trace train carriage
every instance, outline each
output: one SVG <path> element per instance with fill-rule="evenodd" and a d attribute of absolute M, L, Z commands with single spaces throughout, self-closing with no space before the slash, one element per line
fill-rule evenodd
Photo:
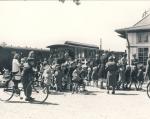
<path fill-rule="evenodd" d="M 99 47 L 98 47 L 94 45 L 85 44 L 76 42 L 68 41 L 67 41 L 63 44 L 57 44 L 48 46 L 49 49 L 50 47 L 50 53 L 51 59 L 62 59 L 67 51 L 67 54 L 68 52 L 70 58 L 73 59 L 94 59 L 97 53 L 99 53 Z"/>
<path fill-rule="evenodd" d="M 22 57 L 27 57 L 29 52 L 32 51 L 34 51 L 36 55 L 36 59 L 37 61 L 41 60 L 45 58 L 48 59 L 49 57 L 49 50 L 43 49 L 32 48 L 26 47 L 25 48 L 23 47 L 5 46 L 0 46 L 0 71 L 2 71 L 4 67 L 5 68 L 11 70 L 12 60 L 14 56 L 15 53 L 19 53 L 21 56 Z"/>

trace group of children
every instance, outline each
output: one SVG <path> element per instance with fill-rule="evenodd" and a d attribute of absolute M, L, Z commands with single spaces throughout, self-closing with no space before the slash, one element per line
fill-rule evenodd
<path fill-rule="evenodd" d="M 145 76 L 144 71 L 144 67 L 145 66 L 141 65 L 138 67 L 134 65 L 132 66 L 127 65 L 126 68 L 122 67 L 120 67 L 118 71 L 119 75 L 117 86 L 117 89 L 121 89 L 119 88 L 126 89 L 131 89 L 131 86 L 134 85 L 136 90 L 141 90 L 142 88 L 142 86 L 144 82 L 144 74 Z"/>
<path fill-rule="evenodd" d="M 49 64 L 45 62 L 42 67 L 44 69 L 42 75 L 42 80 L 43 78 L 48 85 L 49 83 L 50 88 L 53 88 L 57 90 L 58 91 L 71 90 L 69 91 L 76 90 L 77 86 L 82 85 L 83 90 L 85 90 L 85 86 L 91 84 L 91 81 L 93 81 L 96 87 L 97 85 L 98 87 L 98 76 L 97 67 L 93 67 L 93 69 L 88 63 L 87 65 L 85 64 L 74 62 L 66 62 L 61 64 L 57 64 L 49 65 Z"/>
<path fill-rule="evenodd" d="M 43 78 L 47 80 L 51 86 L 55 87 L 58 91 L 68 90 L 72 90 L 73 89 L 73 85 L 81 85 L 83 86 L 83 90 L 85 90 L 85 86 L 89 86 L 89 85 L 93 84 L 93 86 L 98 87 L 99 81 L 101 81 L 100 77 L 99 76 L 99 66 L 94 66 L 89 63 L 84 64 L 75 62 L 70 62 L 66 63 L 60 64 L 49 65 L 49 68 L 43 72 L 47 72 L 48 73 L 43 73 Z M 142 86 L 144 82 L 144 67 L 143 65 L 137 66 L 138 65 L 134 65 L 128 66 L 130 65 L 126 65 L 124 66 L 118 66 L 117 74 L 117 80 L 116 89 L 123 89 L 123 90 L 127 89 L 131 89 L 132 85 L 134 85 L 136 90 L 138 90 L 142 89 Z M 92 82 L 94 83 L 91 83 Z"/>

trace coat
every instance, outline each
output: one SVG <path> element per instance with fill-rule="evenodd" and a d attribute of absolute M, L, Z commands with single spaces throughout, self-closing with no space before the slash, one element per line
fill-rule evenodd
<path fill-rule="evenodd" d="M 112 87 L 116 86 L 117 82 L 116 74 L 118 69 L 118 68 L 116 63 L 112 61 L 110 61 L 106 63 L 107 79 L 107 86 L 114 86 Z"/>

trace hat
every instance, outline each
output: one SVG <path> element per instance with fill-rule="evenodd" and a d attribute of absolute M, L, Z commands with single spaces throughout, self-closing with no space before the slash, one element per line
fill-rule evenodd
<path fill-rule="evenodd" d="M 91 71 L 91 68 L 89 66 L 88 71 Z"/>
<path fill-rule="evenodd" d="M 94 55 L 97 56 L 99 56 L 99 54 Z"/>
<path fill-rule="evenodd" d="M 114 59 L 113 56 L 111 56 L 107 59 L 109 60 L 113 60 Z"/>
<path fill-rule="evenodd" d="M 82 68 L 86 68 L 88 67 L 84 64 L 83 66 L 82 64 Z"/>
<path fill-rule="evenodd" d="M 43 62 L 44 66 L 45 65 L 49 63 L 46 61 Z"/>
<path fill-rule="evenodd" d="M 106 54 L 104 53 L 101 55 L 104 56 Z"/>
<path fill-rule="evenodd" d="M 18 59 L 19 58 L 19 54 L 17 52 L 14 56 L 14 59 Z"/>
<path fill-rule="evenodd" d="M 93 67 L 93 70 L 96 71 L 97 69 L 97 67 Z"/>
<path fill-rule="evenodd" d="M 22 63 L 24 60 L 25 62 L 25 58 L 21 58 Z"/>
<path fill-rule="evenodd" d="M 27 61 L 34 61 L 35 59 L 31 57 L 29 57 L 28 56 Z"/>
<path fill-rule="evenodd" d="M 113 56 L 111 56 L 107 59 L 109 60 L 113 60 Z"/>

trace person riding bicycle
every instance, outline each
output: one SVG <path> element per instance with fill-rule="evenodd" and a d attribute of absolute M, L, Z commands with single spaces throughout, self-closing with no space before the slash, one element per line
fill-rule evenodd
<path fill-rule="evenodd" d="M 29 101 L 33 101 L 34 100 L 31 96 L 32 92 L 32 88 L 30 84 L 31 84 L 31 80 L 32 82 L 34 77 L 34 72 L 33 68 L 35 63 L 34 64 L 35 59 L 34 58 L 30 56 L 30 57 L 27 58 L 27 61 L 24 65 L 24 67 L 22 73 L 22 80 L 24 91 L 24 95 L 25 93 L 26 99 L 24 100 Z"/>
<path fill-rule="evenodd" d="M 19 54 L 16 53 L 14 56 L 13 60 L 12 61 L 12 76 L 15 76 L 13 77 L 14 87 L 17 93 L 19 93 L 18 87 L 18 83 L 22 82 L 21 81 L 21 73 L 20 68 L 21 64 L 19 62 L 19 58 L 20 58 Z"/>

